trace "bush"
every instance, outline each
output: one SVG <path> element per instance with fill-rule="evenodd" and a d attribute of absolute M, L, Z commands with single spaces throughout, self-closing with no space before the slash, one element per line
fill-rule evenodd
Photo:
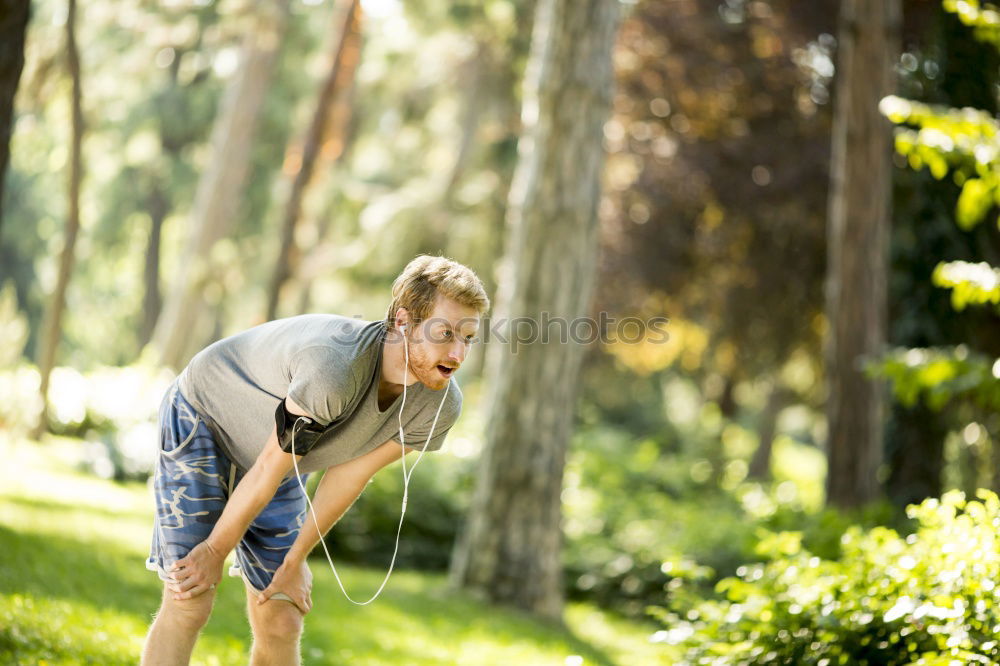
<path fill-rule="evenodd" d="M 904 537 L 888 527 L 849 528 L 841 540 L 841 560 L 824 560 L 802 547 L 801 532 L 779 532 L 760 542 L 757 553 L 771 559 L 766 563 L 740 567 L 737 576 L 721 580 L 715 588 L 725 600 L 700 601 L 682 591 L 688 582 L 673 585 L 666 608 L 650 608 L 650 612 L 669 628 L 654 634 L 654 640 L 685 649 L 684 664 L 810 664 L 821 666 L 838 664 L 931 665 L 958 663 L 997 663 L 1000 658 L 998 592 L 995 582 L 1000 574 L 997 528 L 1000 524 L 1000 500 L 994 492 L 980 489 L 977 494 L 981 501 L 966 501 L 963 493 L 951 490 L 939 500 L 933 498 L 907 508 L 908 515 L 917 521 L 916 532 Z M 685 571 L 678 572 L 664 569 L 682 582 Z M 688 580 L 696 580 L 697 574 L 688 572 Z"/>
<path fill-rule="evenodd" d="M 566 587 L 571 598 L 590 600 L 630 616 L 642 615 L 648 605 L 661 603 L 665 586 L 662 567 L 667 560 L 681 572 L 693 568 L 700 572 L 696 582 L 689 580 L 684 592 L 709 599 L 718 580 L 735 574 L 738 567 L 756 558 L 755 549 L 764 534 L 793 528 L 802 530 L 804 544 L 820 557 L 839 558 L 841 537 L 849 525 L 892 524 L 896 511 L 886 504 L 874 505 L 862 512 L 844 513 L 833 508 L 821 508 L 823 456 L 819 451 L 783 435 L 776 443 L 773 462 L 775 481 L 764 483 L 746 479 L 745 450 L 726 451 L 718 465 L 724 471 L 720 484 L 697 472 L 706 464 L 702 453 L 710 448 L 705 433 L 689 432 L 688 451 L 676 452 L 681 448 L 649 437 L 637 441 L 628 433 L 612 427 L 581 428 L 569 456 L 563 491 Z M 736 426 L 726 425 L 723 430 L 737 430 Z"/>
<path fill-rule="evenodd" d="M 90 471 L 103 478 L 145 480 L 153 470 L 157 451 L 157 415 L 160 402 L 173 376 L 172 372 L 137 364 L 124 367 L 99 367 L 86 373 L 64 366 L 54 368 L 50 377 L 48 424 L 52 434 L 83 439 L 83 463 Z M 21 364 L 0 369 L 0 428 L 23 433 L 33 426 L 41 407 L 39 395 L 40 375 L 34 365 Z"/>
<path fill-rule="evenodd" d="M 457 531 L 464 520 L 462 507 L 467 506 L 471 488 L 471 461 L 451 458 L 446 455 L 426 454 L 410 480 L 407 511 L 401 532 L 396 567 L 438 571 L 447 570 Z M 325 538 L 335 563 L 341 559 L 377 567 L 387 567 L 392 557 L 400 516 L 403 483 L 401 466 L 397 463 L 377 474 L 351 508 Z M 407 469 L 417 460 L 417 453 L 407 457 Z M 317 547 L 312 556 L 325 560 L 322 549 Z M 310 477 L 310 485 L 317 484 L 319 474 Z"/>

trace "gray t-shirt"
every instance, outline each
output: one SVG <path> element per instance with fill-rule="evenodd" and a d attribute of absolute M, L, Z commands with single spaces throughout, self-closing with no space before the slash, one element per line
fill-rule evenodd
<path fill-rule="evenodd" d="M 384 323 L 324 314 L 308 314 L 268 322 L 211 344 L 196 355 L 178 377 L 179 390 L 203 418 L 223 452 L 245 472 L 261 453 L 275 424 L 275 412 L 280 400 L 288 396 L 319 424 L 330 426 L 299 464 L 300 472 L 315 471 L 359 457 L 391 439 L 399 440 L 398 414 L 403 399 L 400 395 L 384 412 L 378 408 L 378 387 L 385 334 Z M 418 382 L 407 387 L 405 410 L 402 417 L 406 446 L 420 449 L 424 446 L 439 405 L 445 400 L 427 451 L 438 450 L 461 411 L 462 393 L 453 377 L 447 392 L 433 390 Z"/>

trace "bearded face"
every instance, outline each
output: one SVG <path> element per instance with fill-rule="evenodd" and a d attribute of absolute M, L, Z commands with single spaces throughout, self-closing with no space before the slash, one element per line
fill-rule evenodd
<path fill-rule="evenodd" d="M 446 298 L 439 297 L 430 316 L 416 327 L 408 338 L 409 371 L 426 386 L 434 390 L 440 390 L 446 387 L 448 382 L 463 362 L 479 328 L 479 316 L 475 310 Z"/>
<path fill-rule="evenodd" d="M 434 390 L 442 390 L 461 363 L 454 358 L 443 358 L 446 354 L 441 354 L 441 350 L 436 349 L 436 345 L 426 339 L 419 342 L 414 342 L 409 345 L 409 371 L 428 387 Z"/>

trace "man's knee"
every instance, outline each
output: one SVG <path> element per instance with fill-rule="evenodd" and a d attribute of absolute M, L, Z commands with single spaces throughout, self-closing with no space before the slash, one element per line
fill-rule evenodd
<path fill-rule="evenodd" d="M 253 627 L 255 639 L 271 643 L 276 642 L 280 643 L 297 642 L 302 634 L 304 623 L 304 618 L 301 612 L 292 603 L 281 600 L 270 600 L 255 609 L 255 621 Z"/>
<path fill-rule="evenodd" d="M 185 631 L 194 632 L 200 631 L 208 621 L 212 610 L 214 599 L 214 591 L 210 591 L 190 599 L 175 600 L 171 591 L 165 590 L 158 617 L 161 617 Z"/>

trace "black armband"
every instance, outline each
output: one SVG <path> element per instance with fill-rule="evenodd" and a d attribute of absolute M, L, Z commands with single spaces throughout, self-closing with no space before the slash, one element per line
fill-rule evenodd
<path fill-rule="evenodd" d="M 279 446 L 285 453 L 292 453 L 293 444 L 294 442 L 294 455 L 304 455 L 310 451 L 324 432 L 325 428 L 308 417 L 294 414 L 287 411 L 284 399 L 281 399 L 275 413 L 276 429 Z"/>

